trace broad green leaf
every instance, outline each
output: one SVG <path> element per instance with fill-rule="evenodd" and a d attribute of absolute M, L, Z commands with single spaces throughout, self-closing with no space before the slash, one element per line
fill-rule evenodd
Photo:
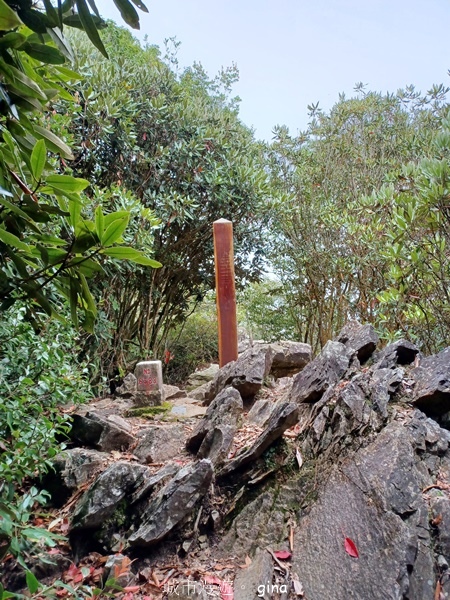
<path fill-rule="evenodd" d="M 6 65 L 2 60 L 1 64 L 1 68 L 9 82 L 15 87 L 27 95 L 46 101 L 47 99 L 44 93 L 37 84 L 33 80 L 18 69 L 11 65 Z"/>
<path fill-rule="evenodd" d="M 80 178 L 76 178 L 68 175 L 51 175 L 46 178 L 47 185 L 51 187 L 64 193 L 78 193 L 82 191 L 90 185 L 89 181 Z"/>
<path fill-rule="evenodd" d="M 86 304 L 89 311 L 95 316 L 97 315 L 97 308 L 94 300 L 88 286 L 85 276 L 82 274 L 79 275 L 82 289 L 82 296 Z"/>
<path fill-rule="evenodd" d="M 62 30 L 58 27 L 55 27 L 47 29 L 47 33 L 55 44 L 59 49 L 63 55 L 67 57 L 72 63 L 75 59 L 72 48 L 67 38 L 63 35 Z"/>
<path fill-rule="evenodd" d="M 39 182 L 41 178 L 42 173 L 45 166 L 47 153 L 46 148 L 45 141 L 42 139 L 38 140 L 32 152 L 31 157 L 31 167 L 33 176 L 35 180 Z"/>
<path fill-rule="evenodd" d="M 83 76 L 76 72 L 67 68 L 67 67 L 58 66 L 54 68 L 60 75 L 62 80 L 65 82 L 74 81 L 78 81 L 83 79 Z"/>
<path fill-rule="evenodd" d="M 82 22 L 79 15 L 71 15 L 64 18 L 63 22 L 65 26 L 73 27 L 79 29 L 84 30 Z M 92 15 L 93 22 L 98 29 L 103 29 L 107 27 L 107 23 L 101 18 L 95 15 Z"/>
<path fill-rule="evenodd" d="M 112 248 L 102 249 L 100 253 L 116 259 L 123 260 L 128 260 L 137 264 L 148 266 L 155 268 L 159 268 L 163 265 L 161 263 L 153 259 L 148 258 L 141 252 L 137 250 L 130 247 L 122 246 Z"/>
<path fill-rule="evenodd" d="M 15 12 L 8 6 L 4 0 L 0 0 L 0 31 L 8 31 L 20 26 L 22 23 Z"/>
<path fill-rule="evenodd" d="M 91 259 L 83 257 L 77 257 L 73 259 L 68 263 L 68 267 L 76 267 L 78 272 L 84 275 L 89 278 L 93 276 L 95 273 L 104 272 L 104 271 L 100 264 Z"/>
<path fill-rule="evenodd" d="M 45 8 L 46 13 L 48 17 L 52 24 L 52 28 L 57 26 L 61 26 L 61 24 L 58 12 L 53 5 L 51 1 L 52 0 L 43 0 Z"/>
<path fill-rule="evenodd" d="M 47 144 L 51 150 L 57 153 L 61 153 L 63 157 L 71 160 L 75 159 L 69 147 L 58 137 L 49 130 L 34 124 L 35 135 L 39 138 L 44 138 Z"/>
<path fill-rule="evenodd" d="M 104 215 L 104 228 L 106 228 L 114 221 L 120 218 L 129 217 L 130 214 L 129 211 L 118 211 Z"/>
<path fill-rule="evenodd" d="M 47 33 L 47 29 L 51 27 L 51 21 L 45 13 L 32 9 L 28 8 L 26 9 L 18 11 L 19 17 L 22 19 L 23 23 L 33 31 L 39 34 L 43 34 Z"/>
<path fill-rule="evenodd" d="M 85 0 L 76 0 L 76 3 L 79 15 L 85 31 L 91 41 L 98 50 L 108 59 L 108 55 L 99 35 L 97 28 L 95 24 L 93 16 L 90 12 Z"/>
<path fill-rule="evenodd" d="M 113 0 L 115 5 L 119 10 L 124 21 L 131 27 L 135 29 L 139 29 L 139 17 L 136 10 L 132 4 L 127 0 Z"/>
<path fill-rule="evenodd" d="M 70 301 L 70 305 L 71 319 L 76 328 L 78 325 L 78 318 L 77 313 L 78 295 L 74 281 L 71 277 L 70 282 L 70 295 L 69 297 Z"/>
<path fill-rule="evenodd" d="M 104 231 L 104 218 L 101 206 L 97 206 L 96 210 L 95 211 L 95 217 L 96 231 L 99 238 L 100 239 L 101 239 Z"/>
<path fill-rule="evenodd" d="M 19 250 L 23 250 L 27 252 L 31 252 L 30 246 L 23 242 L 18 237 L 11 233 L 1 228 L 0 229 L 0 241 L 1 241 Z"/>
<path fill-rule="evenodd" d="M 26 43 L 20 48 L 23 50 L 30 56 L 35 59 L 47 64 L 54 64 L 58 65 L 66 63 L 66 59 L 63 55 L 59 50 L 48 45 L 43 44 L 31 43 Z"/>
<path fill-rule="evenodd" d="M 11 32 L 6 34 L 0 38 L 0 48 L 16 48 L 20 46 L 25 42 L 27 38 L 23 35 L 17 32 Z"/>
<path fill-rule="evenodd" d="M 129 220 L 129 215 L 125 216 L 127 217 L 122 217 L 115 220 L 108 226 L 100 238 L 101 244 L 106 247 L 111 245 L 117 241 L 125 230 L 128 224 Z"/>
<path fill-rule="evenodd" d="M 26 581 L 28 589 L 29 590 L 31 594 L 35 594 L 39 588 L 39 583 L 36 577 L 31 571 L 27 570 L 26 575 Z"/>
<path fill-rule="evenodd" d="M 82 205 L 82 204 L 81 200 L 77 201 L 70 201 L 69 204 L 70 222 L 71 226 L 75 229 L 78 224 L 80 220 Z"/>
<path fill-rule="evenodd" d="M 148 13 L 149 12 L 146 6 L 139 0 L 132 0 L 132 1 L 138 8 L 144 12 Z"/>

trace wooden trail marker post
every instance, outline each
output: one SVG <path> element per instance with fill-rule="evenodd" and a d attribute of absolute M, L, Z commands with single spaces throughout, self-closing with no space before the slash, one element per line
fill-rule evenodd
<path fill-rule="evenodd" d="M 238 358 L 238 345 L 234 263 L 233 240 L 233 227 L 232 222 L 225 219 L 219 219 L 213 223 L 215 266 L 216 297 L 218 320 L 219 354 L 219 361 L 220 367 Z"/>

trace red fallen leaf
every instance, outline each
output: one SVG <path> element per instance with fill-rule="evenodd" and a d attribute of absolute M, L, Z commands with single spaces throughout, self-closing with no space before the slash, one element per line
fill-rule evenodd
<path fill-rule="evenodd" d="M 291 558 L 292 554 L 288 551 L 275 551 L 273 553 L 275 557 L 282 560 L 286 560 L 290 558 Z"/>
<path fill-rule="evenodd" d="M 140 586 L 128 586 L 123 588 L 123 591 L 128 592 L 136 592 L 140 590 Z"/>
<path fill-rule="evenodd" d="M 128 592 L 130 593 L 126 593 L 123 597 L 122 595 L 122 600 L 134 600 L 134 594 L 132 592 Z"/>
<path fill-rule="evenodd" d="M 344 541 L 344 544 L 345 550 L 350 556 L 355 558 L 359 558 L 359 554 L 357 548 L 355 544 L 350 538 L 346 537 Z"/>
<path fill-rule="evenodd" d="M 55 547 L 56 548 L 52 548 L 46 553 L 49 555 L 56 555 L 61 553 L 61 550 L 59 548 Z"/>

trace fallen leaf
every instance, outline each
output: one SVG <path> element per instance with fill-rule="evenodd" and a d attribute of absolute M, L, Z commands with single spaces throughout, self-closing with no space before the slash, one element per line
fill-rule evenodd
<path fill-rule="evenodd" d="M 344 544 L 345 550 L 350 556 L 355 558 L 359 558 L 359 554 L 357 548 L 355 544 L 350 538 L 346 537 L 344 541 Z"/>
<path fill-rule="evenodd" d="M 297 447 L 296 449 L 296 457 L 298 464 L 300 470 L 303 464 L 303 459 L 301 454 Z"/>
<path fill-rule="evenodd" d="M 128 586 L 123 588 L 123 591 L 130 593 L 132 592 L 136 592 L 140 590 L 140 586 Z"/>
<path fill-rule="evenodd" d="M 304 592 L 303 587 L 300 581 L 296 579 L 293 579 L 292 582 L 294 590 L 294 593 L 298 596 L 302 597 L 304 596 Z"/>
<path fill-rule="evenodd" d="M 435 590 L 434 596 L 434 600 L 440 600 L 441 598 L 441 588 L 442 588 L 440 580 L 438 580 L 437 583 Z"/>
<path fill-rule="evenodd" d="M 287 560 L 287 559 L 291 558 L 292 554 L 288 551 L 276 551 L 272 553 L 276 556 L 276 558 L 283 560 Z"/>
<path fill-rule="evenodd" d="M 443 515 L 441 514 L 440 514 L 434 518 L 431 522 L 431 523 L 433 526 L 437 526 L 441 523 L 443 519 Z"/>

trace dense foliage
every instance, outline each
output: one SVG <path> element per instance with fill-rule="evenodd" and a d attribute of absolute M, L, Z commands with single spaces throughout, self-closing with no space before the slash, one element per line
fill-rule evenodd
<path fill-rule="evenodd" d="M 111 61 L 104 61 L 80 35 L 70 37 L 76 57 L 76 68 L 86 76 L 77 87 L 79 107 L 69 126 L 76 148 L 74 166 L 75 174 L 96 183 L 104 207 L 130 207 L 130 201 L 159 219 L 159 226 L 147 235 L 142 226 L 131 232 L 130 242 L 135 248 L 146 249 L 151 235 L 155 258 L 164 265 L 158 270 L 144 270 L 124 264 L 106 279 L 97 278 L 96 289 L 101 306 L 114 326 L 114 336 L 108 347 L 101 347 L 111 377 L 125 366 L 127 356 L 162 358 L 169 332 L 182 325 L 186 316 L 214 285 L 212 234 L 212 222 L 219 218 L 229 218 L 234 224 L 237 283 L 257 278 L 261 274 L 263 249 L 261 242 L 262 224 L 261 209 L 266 202 L 269 190 L 259 145 L 254 142 L 251 132 L 239 121 L 235 104 L 229 93 L 236 76 L 234 69 L 225 70 L 211 81 L 198 64 L 178 75 L 158 57 L 154 47 L 142 48 L 127 32 L 113 28 L 105 32 L 105 46 L 111 49 Z M 119 48 L 114 57 L 112 47 Z"/>
<path fill-rule="evenodd" d="M 277 139 L 268 151 L 268 159 L 275 187 L 282 196 L 272 222 L 272 258 L 275 270 L 285 287 L 286 304 L 296 313 L 298 339 L 311 343 L 316 350 L 335 334 L 350 317 L 373 323 L 385 338 L 410 334 L 411 328 L 421 322 L 419 330 L 430 339 L 429 348 L 435 348 L 442 344 L 445 336 L 434 331 L 440 295 L 446 294 L 443 272 L 448 270 L 448 258 L 440 240 L 438 245 L 422 219 L 427 205 L 441 224 L 447 191 L 442 151 L 440 155 L 440 172 L 434 161 L 434 172 L 421 177 L 421 190 L 412 182 L 427 163 L 420 162 L 426 155 L 436 160 L 436 138 L 443 145 L 444 133 L 437 135 L 446 114 L 446 88 L 437 85 L 424 98 L 411 89 L 392 95 L 365 93 L 360 87 L 358 97 L 349 99 L 341 98 L 327 115 L 316 106 L 310 107 L 311 121 L 307 131 L 293 139 L 285 128 L 278 128 Z M 396 302 L 393 289 L 403 277 L 407 264 L 423 283 L 421 290 L 427 299 L 423 304 L 429 306 L 424 313 L 407 295 L 421 295 L 410 286 L 399 287 L 401 302 Z M 431 245 L 436 253 L 441 248 L 434 275 L 428 274 L 423 281 L 425 267 L 417 269 L 418 262 L 423 263 L 412 250 Z M 425 181 L 433 187 L 434 201 L 418 200 L 426 189 Z M 414 211 L 411 204 L 411 186 L 415 187 L 414 200 L 423 206 L 421 212 Z M 434 318 L 430 319 L 431 306 L 435 306 Z M 412 209 L 406 222 L 401 220 Z M 405 203 L 411 205 L 404 214 Z M 438 229 L 442 239 L 442 224 Z M 405 308 L 415 306 L 414 311 Z"/>

